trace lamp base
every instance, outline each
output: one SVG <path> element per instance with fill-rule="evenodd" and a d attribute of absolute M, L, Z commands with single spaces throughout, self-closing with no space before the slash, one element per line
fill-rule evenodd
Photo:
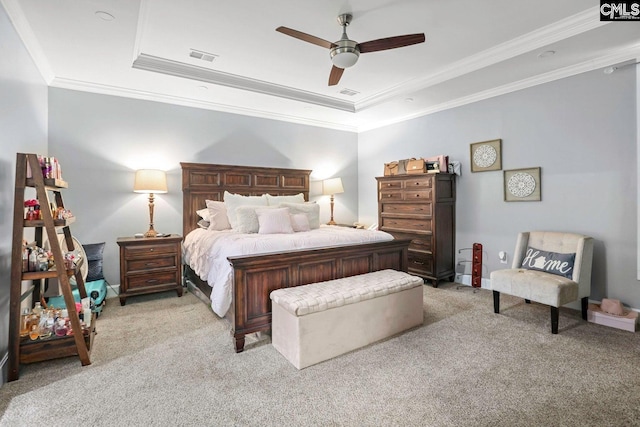
<path fill-rule="evenodd" d="M 152 228 L 151 228 L 146 232 L 144 233 L 144 237 L 147 238 L 152 238 L 156 237 L 158 233 Z"/>
<path fill-rule="evenodd" d="M 337 225 L 337 224 L 334 220 L 330 220 L 327 224 L 328 225 Z"/>

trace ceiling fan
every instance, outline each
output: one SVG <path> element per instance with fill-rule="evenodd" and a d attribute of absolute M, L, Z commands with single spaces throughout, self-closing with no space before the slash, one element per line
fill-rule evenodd
<path fill-rule="evenodd" d="M 343 31 L 341 39 L 333 43 L 317 37 L 287 27 L 279 26 L 276 31 L 325 48 L 330 49 L 330 55 L 333 65 L 330 74 L 328 84 L 330 86 L 336 85 L 340 80 L 345 68 L 353 66 L 358 60 L 360 53 L 366 53 L 397 48 L 411 45 L 421 43 L 425 41 L 425 37 L 424 33 L 412 34 L 378 39 L 362 43 L 357 42 L 349 39 L 346 33 L 346 28 L 350 23 L 352 18 L 352 14 L 340 14 L 337 19 L 339 24 L 343 27 Z"/>

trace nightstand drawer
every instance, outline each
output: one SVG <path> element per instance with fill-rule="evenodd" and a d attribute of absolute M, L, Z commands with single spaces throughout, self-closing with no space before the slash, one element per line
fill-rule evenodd
<path fill-rule="evenodd" d="M 432 200 L 432 191 L 429 189 L 418 189 L 414 190 L 408 190 L 405 192 L 405 196 L 404 200 L 423 200 L 428 201 Z"/>
<path fill-rule="evenodd" d="M 386 201 L 398 201 L 403 200 L 403 194 L 404 193 L 400 192 L 384 191 L 386 192 L 380 192 L 380 201 L 384 203 Z"/>
<path fill-rule="evenodd" d="M 171 267 L 176 267 L 176 256 L 163 256 L 161 257 L 148 257 L 143 259 L 129 260 L 125 260 L 127 273 L 132 273 L 140 271 L 147 271 L 153 269 Z"/>
<path fill-rule="evenodd" d="M 167 272 L 156 272 L 152 274 L 141 274 L 128 276 L 127 281 L 127 289 L 132 290 L 143 288 L 152 288 L 168 284 L 175 284 L 177 271 L 169 271 Z"/>
<path fill-rule="evenodd" d="M 129 259 L 136 258 L 146 258 L 164 254 L 176 254 L 176 244 L 172 243 L 163 243 L 161 244 L 147 244 L 132 246 L 128 246 L 124 248 L 124 254 L 125 258 Z"/>
<path fill-rule="evenodd" d="M 394 180 L 392 181 L 382 181 L 379 183 L 379 187 L 380 191 L 396 189 L 400 189 L 402 188 L 402 184 L 403 182 L 399 180 Z"/>
<path fill-rule="evenodd" d="M 121 305 L 125 305 L 126 299 L 130 296 L 175 290 L 178 296 L 182 295 L 182 260 L 181 243 L 183 238 L 179 235 L 173 234 L 167 237 L 155 238 L 145 238 L 121 237 L 117 239 L 117 243 L 120 248 L 120 288 L 119 297 Z"/>

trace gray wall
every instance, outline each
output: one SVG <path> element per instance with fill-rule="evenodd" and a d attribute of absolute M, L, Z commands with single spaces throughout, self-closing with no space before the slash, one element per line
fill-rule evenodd
<path fill-rule="evenodd" d="M 36 68 L 4 10 L 0 6 L 0 72 L 0 148 L 0 223 L 0 303 L 0 363 L 2 367 L 2 384 L 6 381 L 6 362 L 8 343 L 8 337 L 11 247 L 16 152 L 34 152 L 46 154 L 47 148 L 47 86 Z"/>
<path fill-rule="evenodd" d="M 469 248 L 475 241 L 484 245 L 484 277 L 488 277 L 490 271 L 506 267 L 498 261 L 498 251 L 508 251 L 510 265 L 517 233 L 526 230 L 550 230 L 569 231 L 591 235 L 596 239 L 593 269 L 592 299 L 599 300 L 604 297 L 617 298 L 633 307 L 640 308 L 640 287 L 636 279 L 637 181 L 635 69 L 630 67 L 609 75 L 596 71 L 419 118 L 359 135 L 359 210 L 361 222 L 375 222 L 377 213 L 375 176 L 382 174 L 383 163 L 402 158 L 448 154 L 451 159 L 462 162 L 462 176 L 457 179 L 457 228 L 456 249 Z M 471 173 L 469 167 L 469 143 L 502 138 L 502 169 L 511 169 L 540 166 L 542 170 L 542 202 L 503 202 L 503 171 Z M 470 260 L 470 253 L 464 250 L 459 258 Z"/>
<path fill-rule="evenodd" d="M 310 198 L 321 204 L 321 222 L 329 221 L 328 196 L 321 196 L 320 180 L 334 176 L 342 177 L 346 193 L 336 196 L 335 219 L 339 222 L 351 223 L 357 220 L 357 135 L 352 133 L 154 102 L 51 88 L 49 95 L 49 152 L 60 159 L 64 178 L 71 186 L 65 193 L 65 204 L 78 217 L 72 228 L 73 235 L 83 243 L 106 242 L 104 261 L 106 279 L 113 285 L 120 284 L 117 236 L 128 236 L 148 230 L 148 199 L 146 195 L 133 193 L 134 171 L 141 168 L 167 169 L 169 193 L 156 196 L 153 227 L 160 232 L 182 233 L 182 200 L 180 162 L 196 162 L 313 169 Z"/>

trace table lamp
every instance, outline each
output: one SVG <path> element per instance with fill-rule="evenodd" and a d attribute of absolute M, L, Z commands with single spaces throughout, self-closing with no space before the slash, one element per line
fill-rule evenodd
<path fill-rule="evenodd" d="M 330 204 L 331 214 L 330 221 L 326 224 L 331 225 L 337 225 L 333 218 L 334 206 L 334 195 L 336 194 L 343 193 L 344 191 L 342 183 L 341 178 L 331 178 L 323 181 L 323 195 L 330 195 Z"/>
<path fill-rule="evenodd" d="M 149 193 L 149 215 L 150 219 L 149 230 L 144 235 L 144 237 L 156 237 L 158 233 L 154 229 L 153 224 L 154 202 L 154 194 L 161 193 L 167 193 L 166 171 L 158 170 L 145 169 L 136 171 L 134 186 L 134 192 L 139 193 Z"/>

